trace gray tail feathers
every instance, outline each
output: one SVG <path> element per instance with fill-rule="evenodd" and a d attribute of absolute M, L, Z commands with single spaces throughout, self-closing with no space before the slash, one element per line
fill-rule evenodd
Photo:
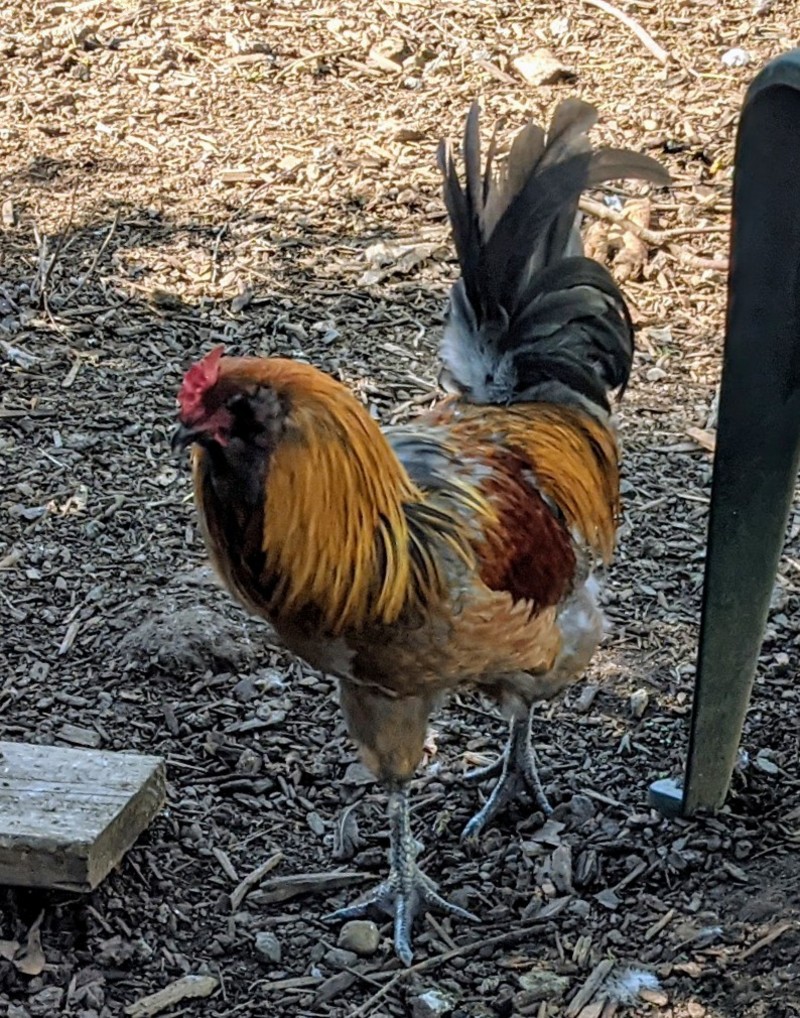
<path fill-rule="evenodd" d="M 606 148 L 594 151 L 586 135 L 598 118 L 594 106 L 574 98 L 558 104 L 547 132 L 532 122 L 516 135 L 501 174 L 494 174 L 495 133 L 482 171 L 478 104 L 474 103 L 467 118 L 463 145 L 464 187 L 459 179 L 450 142 L 441 141 L 437 157 L 444 181 L 444 195 L 462 276 L 453 288 L 441 352 L 446 376 L 458 391 L 477 402 L 503 403 L 531 399 L 577 399 L 608 407 L 607 391 L 624 388 L 629 375 L 633 349 L 632 325 L 624 298 L 606 268 L 583 256 L 576 224 L 579 198 L 584 189 L 613 179 L 636 178 L 666 186 L 671 178 L 656 160 L 632 151 Z"/>

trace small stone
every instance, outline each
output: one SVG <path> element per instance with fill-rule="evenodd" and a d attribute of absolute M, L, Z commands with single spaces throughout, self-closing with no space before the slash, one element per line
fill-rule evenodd
<path fill-rule="evenodd" d="M 433 989 L 424 992 L 412 998 L 411 1003 L 411 1018 L 440 1018 L 453 1010 L 454 1004 L 451 998 L 438 989 Z"/>
<path fill-rule="evenodd" d="M 534 86 L 539 86 L 553 83 L 576 76 L 575 71 L 567 67 L 549 50 L 541 48 L 530 53 L 522 54 L 512 60 L 512 66 L 527 83 Z"/>
<path fill-rule="evenodd" d="M 666 1007 L 669 1002 L 669 997 L 663 990 L 657 989 L 648 989 L 646 988 L 639 991 L 640 998 L 646 1002 L 661 1007 Z"/>
<path fill-rule="evenodd" d="M 594 895 L 595 900 L 599 902 L 604 907 L 612 911 L 618 909 L 621 901 L 612 888 L 607 888 Z"/>
<path fill-rule="evenodd" d="M 777 765 L 765 755 L 760 754 L 756 756 L 754 762 L 756 767 L 764 773 L 774 776 L 779 773 L 779 769 Z"/>
<path fill-rule="evenodd" d="M 352 952 L 363 957 L 371 956 L 376 952 L 380 943 L 380 932 L 378 927 L 374 922 L 367 920 L 353 920 L 345 924 L 340 931 L 337 943 L 338 947 Z"/>
<path fill-rule="evenodd" d="M 629 702 L 629 706 L 632 716 L 637 719 L 641 718 L 646 710 L 649 703 L 649 694 L 645 689 L 641 688 L 632 693 Z"/>
<path fill-rule="evenodd" d="M 336 969 L 344 969 L 352 966 L 358 961 L 358 956 L 352 951 L 339 947 L 332 948 L 325 953 L 323 957 L 324 962 L 331 968 Z"/>
<path fill-rule="evenodd" d="M 282 949 L 279 941 L 275 934 L 269 931 L 260 931 L 256 934 L 255 941 L 255 949 L 261 959 L 272 964 L 276 965 L 280 964 L 282 957 Z"/>
<path fill-rule="evenodd" d="M 372 784 L 376 781 L 375 776 L 361 763 L 353 762 L 347 768 L 343 780 L 345 785 L 353 785 L 360 786 Z"/>
<path fill-rule="evenodd" d="M 741 48 L 732 48 L 725 53 L 721 59 L 723 64 L 730 68 L 740 68 L 748 65 L 752 59 L 751 55 L 745 50 Z"/>
<path fill-rule="evenodd" d="M 317 812 L 311 810 L 306 817 L 306 822 L 313 833 L 318 836 L 323 836 L 326 830 L 324 822 Z"/>
<path fill-rule="evenodd" d="M 263 756 L 247 746 L 241 753 L 236 764 L 236 769 L 237 773 L 247 775 L 255 775 L 261 771 L 263 764 Z"/>
<path fill-rule="evenodd" d="M 646 373 L 646 378 L 648 381 L 655 382 L 663 380 L 667 377 L 667 371 L 659 367 L 652 367 Z"/>

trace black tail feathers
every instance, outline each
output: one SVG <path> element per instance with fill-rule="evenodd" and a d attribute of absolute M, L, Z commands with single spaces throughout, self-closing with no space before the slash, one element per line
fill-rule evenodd
<path fill-rule="evenodd" d="M 671 178 L 657 161 L 634 151 L 592 148 L 586 134 L 598 117 L 593 105 L 571 98 L 556 107 L 548 131 L 531 122 L 516 135 L 501 174 L 494 175 L 496 131 L 482 171 L 477 102 L 467 117 L 463 146 L 465 186 L 459 179 L 449 141 L 439 145 L 438 160 L 444 179 L 444 195 L 462 275 L 453 288 L 442 347 L 445 374 L 461 393 L 479 402 L 509 402 L 530 399 L 583 399 L 608 408 L 607 391 L 624 388 L 629 374 L 633 348 L 632 326 L 624 298 L 606 268 L 583 256 L 577 224 L 579 197 L 586 187 L 619 178 L 639 178 L 664 186 Z"/>

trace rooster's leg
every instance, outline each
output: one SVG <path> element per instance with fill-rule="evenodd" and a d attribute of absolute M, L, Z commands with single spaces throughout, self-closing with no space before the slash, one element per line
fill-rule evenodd
<path fill-rule="evenodd" d="M 348 920 L 381 914 L 394 916 L 394 936 L 396 953 L 405 965 L 410 965 L 413 957 L 411 934 L 414 920 L 423 909 L 437 910 L 464 919 L 477 920 L 473 914 L 447 901 L 438 893 L 436 885 L 417 865 L 416 858 L 419 849 L 411 831 L 408 798 L 405 788 L 392 792 L 389 800 L 390 840 L 390 875 L 366 900 L 333 912 L 327 918 L 333 920 Z"/>
<path fill-rule="evenodd" d="M 487 767 L 467 775 L 471 779 L 480 780 L 499 775 L 497 782 L 483 807 L 467 824 L 462 834 L 462 840 L 473 840 L 477 838 L 489 822 L 511 802 L 520 798 L 522 793 L 530 794 L 538 806 L 547 816 L 553 811 L 545 794 L 538 772 L 530 734 L 532 711 L 525 718 L 512 720 L 508 741 L 503 753 L 499 759 Z"/>

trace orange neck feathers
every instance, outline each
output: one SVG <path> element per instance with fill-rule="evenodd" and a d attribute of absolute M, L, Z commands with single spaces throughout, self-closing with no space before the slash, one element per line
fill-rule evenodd
<path fill-rule="evenodd" d="M 310 605 L 321 611 L 326 628 L 335 633 L 372 623 L 395 621 L 406 605 L 413 583 L 409 546 L 409 527 L 403 506 L 421 498 L 377 424 L 349 390 L 329 376 L 306 365 L 278 358 L 262 360 L 227 358 L 222 361 L 222 378 L 227 384 L 266 384 L 285 399 L 288 407 L 285 434 L 270 455 L 267 476 L 263 544 L 266 573 L 276 581 L 268 612 L 279 622 Z"/>

